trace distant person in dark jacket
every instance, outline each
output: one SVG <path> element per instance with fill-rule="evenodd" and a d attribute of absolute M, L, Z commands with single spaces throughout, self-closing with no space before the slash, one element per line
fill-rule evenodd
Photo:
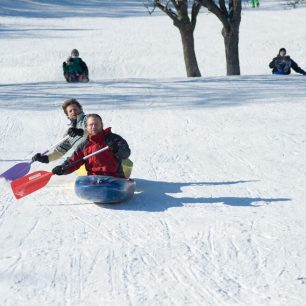
<path fill-rule="evenodd" d="M 63 68 L 64 76 L 67 82 L 88 82 L 89 80 L 88 72 L 88 68 L 85 62 L 79 57 L 79 53 L 77 49 L 73 49 L 71 52 L 71 57 L 70 55 L 66 61 L 67 62 L 63 62 Z"/>
<path fill-rule="evenodd" d="M 52 169 L 52 173 L 58 175 L 68 174 L 78 169 L 84 164 L 88 175 L 101 175 L 117 177 L 125 177 L 122 166 L 122 160 L 127 159 L 130 155 L 130 149 L 127 142 L 120 136 L 111 132 L 111 127 L 104 129 L 102 120 L 100 116 L 96 114 L 87 114 L 86 127 L 88 135 L 86 139 L 76 149 L 70 158 L 69 158 L 62 164 Z M 107 146 L 109 147 L 109 149 L 96 155 L 92 156 L 85 160 L 82 158 Z M 79 160 L 79 162 L 65 170 L 64 167 Z"/>
<path fill-rule="evenodd" d="M 273 59 L 269 65 L 269 66 L 272 70 L 272 74 L 274 74 L 289 75 L 291 72 L 291 68 L 296 72 L 301 74 L 306 75 L 306 73 L 303 69 L 299 67 L 297 63 L 291 59 L 289 55 L 286 55 L 286 49 L 282 47 L 279 51 L 278 55 L 274 58 Z"/>

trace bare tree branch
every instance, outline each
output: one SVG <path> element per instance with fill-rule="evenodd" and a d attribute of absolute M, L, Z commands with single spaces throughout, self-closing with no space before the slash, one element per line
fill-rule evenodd
<path fill-rule="evenodd" d="M 215 4 L 213 0 L 199 0 L 203 6 L 207 8 L 207 9 L 218 17 L 218 18 L 222 23 L 225 28 L 228 28 L 229 26 L 227 17 L 221 9 Z M 224 1 L 222 0 L 220 1 L 223 1 L 224 4 Z M 226 12 L 227 14 L 227 11 Z"/>
<path fill-rule="evenodd" d="M 154 1 L 154 2 L 156 6 L 157 7 L 162 11 L 168 15 L 173 21 L 175 23 L 179 22 L 178 21 L 178 17 L 176 13 L 171 10 L 168 6 L 168 4 L 164 5 L 159 2 L 161 1 Z"/>
<path fill-rule="evenodd" d="M 171 0 L 171 1 L 173 5 L 178 12 L 179 9 L 178 5 L 176 1 L 177 0 Z"/>
<path fill-rule="evenodd" d="M 219 0 L 219 4 L 221 11 L 224 11 L 222 12 L 226 15 L 228 15 L 228 12 L 226 7 L 225 2 L 224 0 Z"/>
<path fill-rule="evenodd" d="M 194 30 L 196 25 L 197 19 L 197 17 L 201 8 L 202 5 L 201 4 L 199 1 L 195 1 L 193 4 L 191 14 L 191 22 L 193 30 Z"/>

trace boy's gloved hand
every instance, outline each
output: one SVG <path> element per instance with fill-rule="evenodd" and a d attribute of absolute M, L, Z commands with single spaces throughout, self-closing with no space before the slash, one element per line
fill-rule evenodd
<path fill-rule="evenodd" d="M 85 135 L 84 134 L 84 130 L 83 129 L 73 128 L 75 127 L 70 127 L 67 132 L 68 135 L 72 137 L 81 136 Z"/>
<path fill-rule="evenodd" d="M 42 153 L 39 153 L 35 154 L 32 158 L 33 163 L 34 161 L 38 161 L 42 163 L 49 163 L 49 161 L 48 156 L 44 155 L 40 154 Z"/>

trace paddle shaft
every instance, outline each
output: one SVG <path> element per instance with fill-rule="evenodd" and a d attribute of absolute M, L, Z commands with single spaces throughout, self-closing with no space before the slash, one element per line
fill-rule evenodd
<path fill-rule="evenodd" d="M 77 164 L 82 161 L 84 161 L 93 156 L 105 151 L 110 148 L 107 146 L 103 148 L 88 155 L 86 155 L 86 156 L 71 163 L 63 167 L 63 169 L 64 171 Z"/>
<path fill-rule="evenodd" d="M 40 154 L 42 155 L 46 155 L 50 150 L 51 152 L 51 149 L 55 148 L 60 144 L 65 141 L 71 136 L 67 135 L 65 137 L 50 147 L 45 151 L 42 153 Z M 35 162 L 33 159 L 29 164 L 31 165 L 31 164 Z"/>
<path fill-rule="evenodd" d="M 63 142 L 67 140 L 67 139 L 71 136 L 67 135 L 66 136 L 55 144 L 50 147 L 48 148 L 50 149 L 48 149 L 42 153 L 41 154 L 41 155 L 45 155 L 46 154 L 52 149 L 56 147 Z"/>

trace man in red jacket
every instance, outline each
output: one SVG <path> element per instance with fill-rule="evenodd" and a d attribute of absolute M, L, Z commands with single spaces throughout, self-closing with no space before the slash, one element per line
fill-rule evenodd
<path fill-rule="evenodd" d="M 79 145 L 70 158 L 66 160 L 63 164 L 52 169 L 52 173 L 58 175 L 63 175 L 71 173 L 81 167 L 85 162 L 85 167 L 87 171 L 88 175 L 101 175 L 117 177 L 124 177 L 121 162 L 122 159 L 127 159 L 130 155 L 130 150 L 126 141 L 120 136 L 111 132 L 111 128 L 103 129 L 103 123 L 101 117 L 95 113 L 87 115 L 86 127 L 88 134 L 86 140 Z M 82 158 L 108 145 L 109 149 L 96 155 L 92 156 L 84 161 Z M 66 166 L 80 159 L 80 162 L 70 167 Z"/>

